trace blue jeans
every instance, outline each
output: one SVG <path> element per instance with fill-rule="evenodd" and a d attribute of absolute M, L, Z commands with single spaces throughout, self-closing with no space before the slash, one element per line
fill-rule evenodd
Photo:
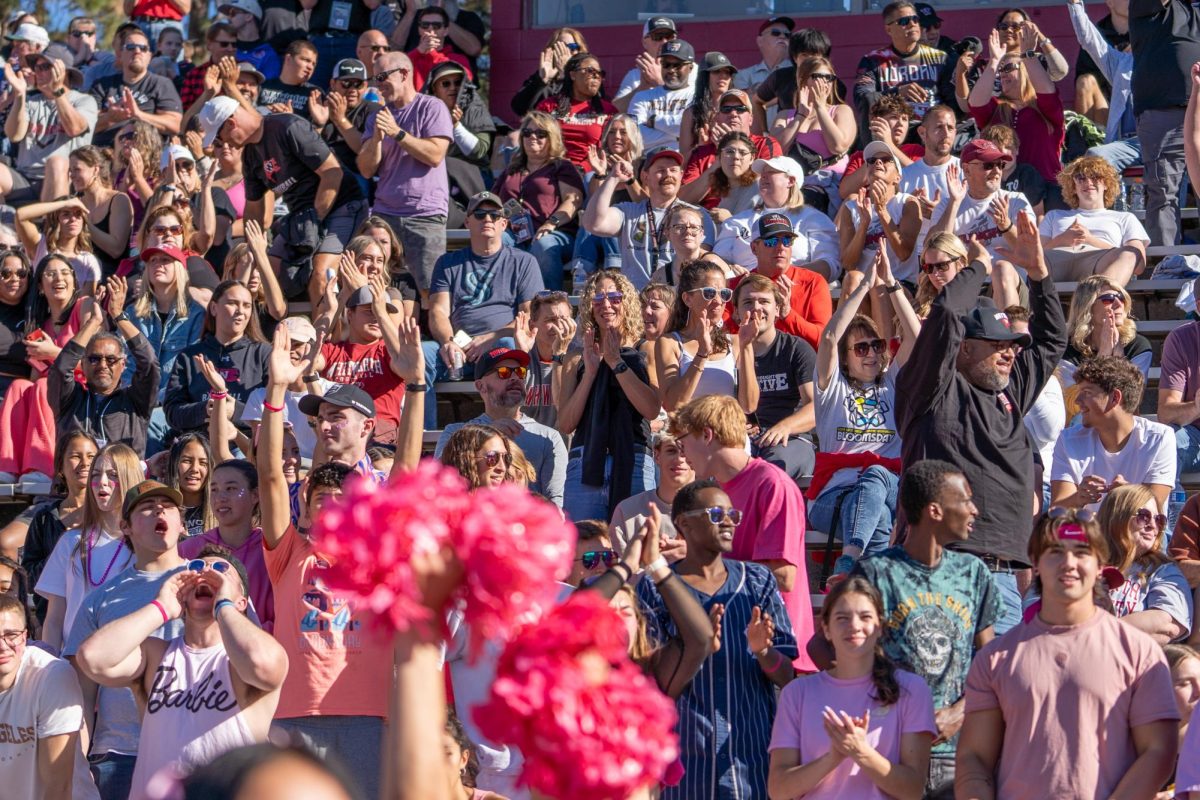
<path fill-rule="evenodd" d="M 1177 471 L 1176 486 L 1180 485 L 1180 478 L 1183 473 L 1197 471 L 1200 467 L 1200 430 L 1194 424 L 1189 424 L 1175 429 L 1177 456 Z"/>
<path fill-rule="evenodd" d="M 279 719 L 273 721 L 273 728 L 283 730 L 300 739 L 323 760 L 335 760 L 345 767 L 346 773 L 357 783 L 361 797 L 379 798 L 383 743 L 385 733 L 384 720 L 380 717 L 332 715 Z"/>
<path fill-rule="evenodd" d="M 542 276 L 543 286 L 546 290 L 560 290 L 563 285 L 564 267 L 568 255 L 572 252 L 573 240 L 571 234 L 556 230 L 518 246 L 509 232 L 504 233 L 505 244 L 516 246 L 534 256 L 537 262 Z"/>
<path fill-rule="evenodd" d="M 89 758 L 90 770 L 98 788 L 101 800 L 128 800 L 131 790 L 131 786 L 136 756 L 111 753 Z"/>
<path fill-rule="evenodd" d="M 1135 136 L 1090 148 L 1085 155 L 1100 157 L 1109 162 L 1119 174 L 1129 167 L 1140 165 L 1142 161 L 1141 144 Z"/>
<path fill-rule="evenodd" d="M 576 238 L 574 249 L 573 258 L 582 261 L 588 266 L 584 270 L 589 274 L 599 268 L 620 267 L 621 263 L 619 243 L 616 237 L 598 237 L 580 228 Z"/>
<path fill-rule="evenodd" d="M 863 555 L 871 555 L 887 548 L 896 512 L 899 478 L 889 470 L 881 466 L 871 466 L 865 470 L 843 500 L 836 533 L 845 544 L 859 547 Z M 833 517 L 839 496 L 846 488 L 842 486 L 824 490 L 808 507 L 807 516 L 809 527 L 821 531 L 830 532 L 834 524 Z"/>
<path fill-rule="evenodd" d="M 422 346 L 425 362 L 425 381 L 426 387 L 424 418 L 424 427 L 426 431 L 440 430 L 437 424 L 437 398 L 435 382 L 449 380 L 449 368 L 441 358 L 439 344 L 435 341 L 423 341 Z M 474 380 L 474 362 L 464 362 L 461 380 L 468 381 Z M 515 348 L 515 340 L 510 337 L 502 337 L 495 342 L 493 348 Z"/>
<path fill-rule="evenodd" d="M 996 636 L 1002 635 L 1020 623 L 1022 618 L 1022 599 L 1017 586 L 1016 574 L 1009 572 L 992 572 L 992 577 L 1001 601 L 1001 612 L 993 627 Z"/>
<path fill-rule="evenodd" d="M 604 485 L 600 487 L 589 486 L 582 484 L 582 462 L 583 448 L 573 448 L 570 453 L 566 471 L 563 511 L 570 520 L 584 520 L 595 519 L 607 522 L 611 516 L 609 510 L 609 486 L 611 482 L 612 464 L 611 456 L 606 459 Z M 649 453 L 639 452 L 634 454 L 634 466 L 630 491 L 630 496 L 652 489 L 657 486 L 656 467 Z M 615 498 L 618 502 L 627 498 Z"/>

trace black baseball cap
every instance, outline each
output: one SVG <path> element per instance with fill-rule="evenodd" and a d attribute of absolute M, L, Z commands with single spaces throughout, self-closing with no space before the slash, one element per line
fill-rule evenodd
<path fill-rule="evenodd" d="M 785 215 L 778 213 L 768 213 L 760 217 L 758 221 L 758 234 L 757 239 L 764 239 L 780 235 L 794 236 L 795 232 L 789 218 Z"/>
<path fill-rule="evenodd" d="M 340 407 L 356 410 L 368 418 L 374 418 L 376 414 L 376 408 L 373 400 L 367 392 L 353 384 L 338 384 L 331 388 L 322 396 L 307 394 L 299 402 L 298 406 L 301 412 L 308 416 L 317 416 L 322 404 L 327 403 Z"/>
<path fill-rule="evenodd" d="M 990 298 L 980 298 L 972 310 L 960 318 L 964 326 L 964 339 L 980 339 L 994 341 L 1016 341 L 1024 348 L 1032 344 L 1032 337 L 1027 333 L 1018 333 L 1013 331 L 1008 317 L 1002 310 L 998 309 Z"/>
<path fill-rule="evenodd" d="M 735 74 L 739 71 L 730 61 L 726 55 L 718 51 L 708 51 L 704 57 L 704 69 L 707 71 L 714 71 L 724 69 L 729 69 Z"/>
<path fill-rule="evenodd" d="M 695 51 L 691 44 L 681 39 L 673 39 L 663 44 L 659 54 L 659 58 L 670 57 L 676 58 L 683 62 L 694 63 L 695 59 Z"/>
<path fill-rule="evenodd" d="M 497 194 L 487 191 L 483 191 L 471 196 L 468 202 L 466 213 L 471 214 L 480 206 L 484 204 L 494 205 L 501 213 L 502 216 L 507 217 L 507 214 L 504 209 L 504 204 Z"/>
<path fill-rule="evenodd" d="M 169 500 L 181 509 L 185 506 L 180 491 L 153 480 L 144 480 L 136 485 L 126 492 L 122 506 L 121 515 L 123 520 L 128 521 L 130 515 L 136 506 L 143 501 L 157 497 L 163 497 Z"/>
<path fill-rule="evenodd" d="M 773 25 L 783 25 L 789 32 L 793 32 L 795 28 L 795 20 L 786 16 L 776 16 L 764 21 L 757 32 L 761 33 L 769 27 Z"/>
<path fill-rule="evenodd" d="M 923 27 L 933 27 L 941 24 L 943 20 L 937 13 L 935 8 L 930 3 L 918 2 L 913 4 L 914 9 L 916 10 L 920 25 Z"/>
<path fill-rule="evenodd" d="M 365 65 L 359 60 L 355 58 L 346 58 L 337 62 L 333 70 L 332 79 L 357 79 L 365 81 L 368 79 L 367 71 Z"/>
<path fill-rule="evenodd" d="M 518 362 L 520 366 L 528 367 L 531 362 L 531 357 L 527 352 L 516 349 L 501 347 L 489 351 L 479 358 L 475 366 L 475 374 L 477 379 L 485 376 L 496 369 L 500 362 L 507 360 L 513 360 Z"/>
<path fill-rule="evenodd" d="M 660 30 L 669 30 L 676 33 L 677 29 L 674 20 L 668 17 L 653 17 L 646 22 L 644 26 L 643 36 L 648 36 L 653 33 Z"/>

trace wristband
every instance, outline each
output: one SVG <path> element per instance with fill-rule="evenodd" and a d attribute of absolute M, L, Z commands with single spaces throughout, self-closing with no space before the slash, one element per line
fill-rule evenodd
<path fill-rule="evenodd" d="M 998 229 L 998 232 L 1002 234 L 1006 233 L 1014 227 L 1014 223 L 1010 221 L 1010 224 L 1006 228 L 1002 229 Z"/>
<path fill-rule="evenodd" d="M 162 615 L 164 624 L 166 624 L 171 620 L 164 606 L 159 600 L 156 599 L 151 601 L 150 605 L 156 607 Z"/>
<path fill-rule="evenodd" d="M 427 391 L 428 385 L 424 383 L 405 383 L 405 392 L 414 391 L 418 391 L 422 392 Z"/>
<path fill-rule="evenodd" d="M 111 318 L 111 320 L 114 324 L 118 324 L 121 322 L 128 321 L 128 316 L 123 310 L 121 313 Z"/>
<path fill-rule="evenodd" d="M 278 413 L 283 411 L 283 406 L 273 406 L 267 403 L 264 398 L 263 405 L 264 411 L 268 411 Z"/>
<path fill-rule="evenodd" d="M 645 573 L 652 576 L 661 569 L 669 567 L 667 560 L 663 556 L 659 555 L 656 559 L 645 566 Z"/>
<path fill-rule="evenodd" d="M 784 657 L 780 652 L 776 650 L 774 660 L 768 665 L 762 665 L 762 668 L 769 673 L 773 672 L 781 666 L 784 661 Z M 765 657 L 765 653 L 759 656 L 760 658 Z M 770 650 L 770 645 L 768 648 L 768 653 Z"/>
<path fill-rule="evenodd" d="M 319 375 L 314 374 L 310 374 L 302 377 L 302 381 L 305 383 L 314 383 L 320 380 Z"/>
<path fill-rule="evenodd" d="M 213 614 L 214 619 L 219 619 L 221 610 L 226 606 L 235 606 L 234 602 L 227 598 L 223 598 L 214 605 Z"/>
<path fill-rule="evenodd" d="M 222 391 L 220 392 L 210 392 L 209 397 L 210 400 L 219 400 L 224 399 L 228 397 L 228 391 Z"/>
<path fill-rule="evenodd" d="M 903 287 L 900 282 L 897 281 L 882 288 L 887 293 L 891 294 L 900 291 Z"/>

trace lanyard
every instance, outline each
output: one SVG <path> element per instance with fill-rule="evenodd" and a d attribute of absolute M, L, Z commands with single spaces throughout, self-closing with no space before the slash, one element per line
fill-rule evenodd
<path fill-rule="evenodd" d="M 93 436 L 102 448 L 107 442 L 103 421 L 113 397 L 110 395 L 104 404 L 99 410 L 99 414 L 96 421 L 98 435 Z M 92 434 L 92 401 L 93 395 L 91 391 L 87 391 L 85 418 L 86 431 Z"/>
<path fill-rule="evenodd" d="M 665 210 L 661 221 L 656 224 L 654 210 L 651 201 L 647 199 L 646 204 L 648 223 L 648 245 L 650 257 L 650 270 L 651 274 L 657 268 L 662 245 L 661 241 L 672 210 L 678 200 L 673 201 Z"/>

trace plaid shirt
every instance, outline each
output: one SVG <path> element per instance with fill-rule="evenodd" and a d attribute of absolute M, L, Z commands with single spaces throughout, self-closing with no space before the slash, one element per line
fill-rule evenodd
<path fill-rule="evenodd" d="M 204 92 L 204 78 L 209 67 L 215 64 L 215 60 L 211 59 L 205 63 L 188 71 L 183 79 L 180 91 L 180 95 L 184 111 L 188 110 L 191 106 Z"/>

